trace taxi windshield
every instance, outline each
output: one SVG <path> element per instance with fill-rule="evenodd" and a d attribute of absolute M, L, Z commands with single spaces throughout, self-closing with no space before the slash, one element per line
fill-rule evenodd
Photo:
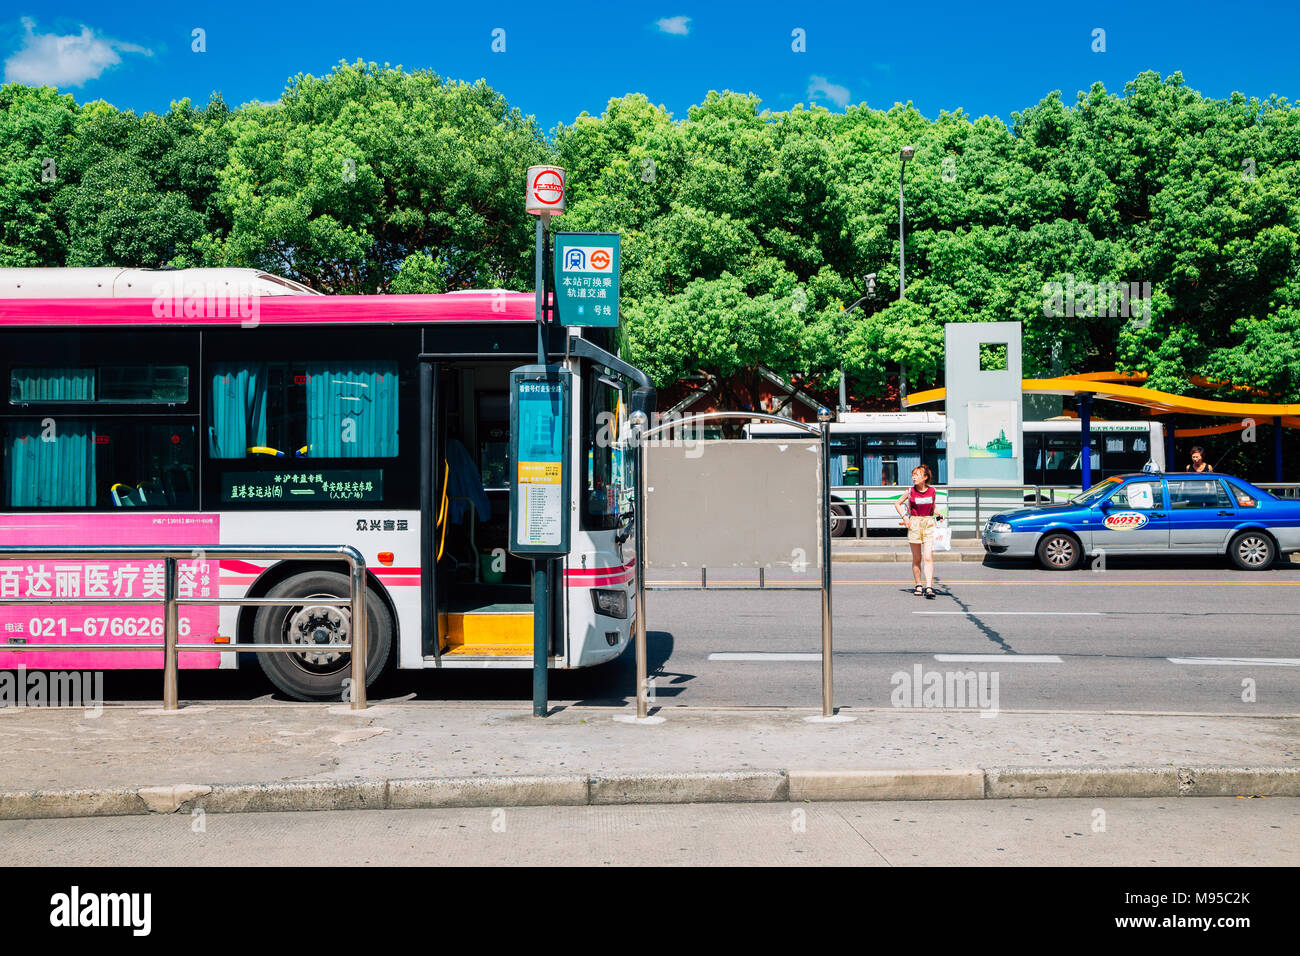
<path fill-rule="evenodd" d="M 1113 477 L 1104 480 L 1071 499 L 1070 504 L 1091 504 L 1101 499 L 1118 486 L 1122 479 Z"/>

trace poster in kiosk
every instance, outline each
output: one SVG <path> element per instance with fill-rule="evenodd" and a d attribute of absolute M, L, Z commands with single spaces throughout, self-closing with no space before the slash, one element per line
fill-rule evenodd
<path fill-rule="evenodd" d="M 526 365 L 510 372 L 510 430 L 515 473 L 510 488 L 510 552 L 519 556 L 544 558 L 566 555 L 570 549 L 569 512 L 570 477 L 566 462 L 572 417 L 572 373 L 559 365 Z"/>

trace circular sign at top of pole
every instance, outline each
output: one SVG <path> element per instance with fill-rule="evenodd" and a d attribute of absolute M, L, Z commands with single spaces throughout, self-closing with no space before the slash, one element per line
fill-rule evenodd
<path fill-rule="evenodd" d="M 553 166 L 532 166 L 527 169 L 526 194 L 526 213 L 537 215 L 543 214 L 558 215 L 563 213 L 565 208 L 565 169 Z"/>

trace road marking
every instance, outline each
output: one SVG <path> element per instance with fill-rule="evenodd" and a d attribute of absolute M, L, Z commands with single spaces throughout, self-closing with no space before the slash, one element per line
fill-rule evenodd
<path fill-rule="evenodd" d="M 1300 658 L 1251 658 L 1239 657 L 1227 658 L 1205 657 L 1177 658 L 1170 657 L 1166 660 L 1176 664 L 1223 666 L 1283 666 L 1300 667 Z"/>
<path fill-rule="evenodd" d="M 934 654 L 934 660 L 941 662 L 963 662 L 980 663 L 999 662 L 1022 663 L 1063 663 L 1061 658 L 1057 655 L 987 654 Z"/>
<path fill-rule="evenodd" d="M 976 615 L 981 616 L 1002 615 L 1031 616 L 1103 616 L 1104 612 L 1035 611 L 984 611 L 973 610 L 969 611 L 913 611 L 912 613 L 918 615 Z"/>
<path fill-rule="evenodd" d="M 812 661 L 819 662 L 823 659 L 821 653 L 713 653 L 708 656 L 708 661 L 771 661 L 775 662 L 798 661 Z"/>

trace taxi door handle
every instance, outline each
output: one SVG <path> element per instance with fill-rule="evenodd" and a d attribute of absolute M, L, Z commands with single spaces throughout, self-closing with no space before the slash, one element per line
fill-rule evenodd
<path fill-rule="evenodd" d="M 1234 516 L 1234 512 L 1226 510 L 1222 510 L 1217 512 L 1217 516 Z"/>
<path fill-rule="evenodd" d="M 1150 517 L 1161 517 L 1159 518 L 1165 517 L 1165 514 L 1160 512 L 1153 512 Z"/>

